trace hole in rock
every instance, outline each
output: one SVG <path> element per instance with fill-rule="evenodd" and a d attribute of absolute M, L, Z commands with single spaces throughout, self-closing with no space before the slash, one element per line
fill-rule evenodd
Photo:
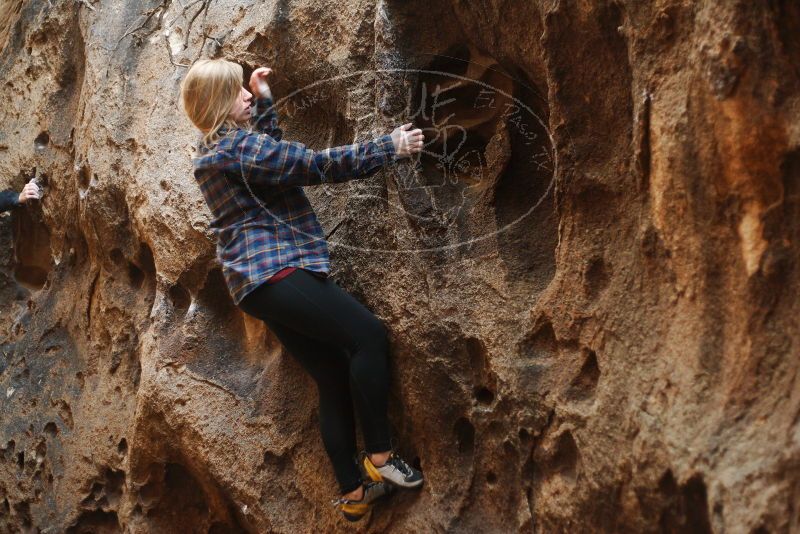
<path fill-rule="evenodd" d="M 485 374 L 487 366 L 487 357 L 488 355 L 486 347 L 480 339 L 472 337 L 467 337 L 465 343 L 470 362 L 471 368 L 476 381 L 480 380 L 483 375 Z"/>
<path fill-rule="evenodd" d="M 595 351 L 589 350 L 585 350 L 585 358 L 582 366 L 578 374 L 572 381 L 570 385 L 569 396 L 576 399 L 584 399 L 590 397 L 594 392 L 597 386 L 600 375 L 600 371 Z"/>
<path fill-rule="evenodd" d="M 212 511 L 211 505 L 228 507 L 228 503 L 210 500 L 203 490 L 203 486 L 186 467 L 175 463 L 168 463 L 152 475 L 150 481 L 140 491 L 141 502 L 147 507 L 145 515 L 152 524 L 174 527 L 165 531 L 174 531 L 175 510 L 182 510 L 180 532 L 206 532 L 215 517 L 219 518 L 220 510 Z M 241 526 L 235 523 L 237 514 L 232 514 L 233 524 L 227 525 L 225 532 L 242 532 Z"/>
<path fill-rule="evenodd" d="M 110 534 L 120 532 L 121 530 L 116 512 L 111 511 L 94 510 L 83 512 L 78 518 L 75 523 L 66 530 L 66 534 Z"/>
<path fill-rule="evenodd" d="M 574 480 L 577 474 L 577 465 L 580 457 L 579 450 L 571 432 L 567 431 L 560 435 L 556 444 L 555 452 L 551 461 L 550 467 L 553 471 L 558 473 L 567 478 Z"/>
<path fill-rule="evenodd" d="M 44 432 L 50 436 L 52 437 L 58 434 L 59 432 L 57 425 L 53 422 L 48 422 L 44 427 Z"/>
<path fill-rule="evenodd" d="M 491 471 L 489 471 L 486 475 L 486 479 L 488 484 L 492 485 L 496 483 L 497 481 L 497 477 L 495 473 Z"/>
<path fill-rule="evenodd" d="M 88 189 L 91 182 L 91 171 L 89 165 L 82 165 L 79 170 L 77 177 L 79 189 L 84 190 Z"/>
<path fill-rule="evenodd" d="M 491 390 L 486 387 L 482 387 L 476 390 L 475 395 L 476 400 L 481 404 L 487 405 L 491 404 L 494 400 L 495 396 Z"/>
<path fill-rule="evenodd" d="M 662 512 L 659 521 L 662 532 L 685 532 L 695 534 L 706 534 L 712 532 L 710 525 L 706 486 L 701 475 L 697 474 L 678 487 L 670 469 L 659 480 L 659 490 L 668 499 L 666 508 Z"/>
<path fill-rule="evenodd" d="M 140 243 L 136 258 L 128 264 L 128 276 L 130 285 L 137 290 L 145 287 L 146 295 L 146 299 L 150 300 L 154 299 L 156 287 L 156 282 L 155 278 L 156 272 L 156 268 L 152 251 L 146 243 Z"/>
<path fill-rule="evenodd" d="M 547 126 L 549 119 L 549 108 L 540 91 L 521 69 L 513 65 L 510 69 L 515 80 L 513 88 L 513 101 L 500 104 L 503 109 L 501 116 L 503 120 L 502 126 L 495 138 L 499 153 L 509 151 L 504 167 L 498 162 L 497 167 L 500 173 L 494 195 L 495 220 L 499 250 L 508 270 L 510 281 L 521 283 L 535 294 L 543 290 L 555 276 L 555 250 L 558 238 L 558 224 L 553 194 L 555 175 L 555 156 Z"/>
<path fill-rule="evenodd" d="M 42 150 L 47 147 L 50 141 L 50 137 L 48 131 L 43 131 L 35 138 L 34 143 L 34 148 L 37 150 Z"/>
<path fill-rule="evenodd" d="M 109 255 L 110 259 L 115 265 L 120 266 L 124 265 L 126 261 L 123 253 L 119 248 L 114 248 Z"/>
<path fill-rule="evenodd" d="M 179 311 L 184 312 L 188 309 L 191 302 L 191 295 L 184 287 L 179 284 L 176 284 L 169 289 L 169 296 L 174 308 Z"/>
<path fill-rule="evenodd" d="M 140 288 L 144 282 L 145 276 L 144 272 L 135 264 L 129 261 L 128 266 L 128 278 L 130 285 L 136 289 Z"/>
<path fill-rule="evenodd" d="M 128 449 L 127 440 L 123 437 L 119 442 L 117 448 L 119 454 L 123 456 L 127 454 Z"/>
<path fill-rule="evenodd" d="M 459 452 L 463 454 L 471 454 L 474 449 L 475 429 L 471 422 L 466 417 L 461 417 L 455 422 L 454 430 Z"/>
<path fill-rule="evenodd" d="M 608 286 L 609 276 L 608 270 L 603 258 L 598 257 L 591 260 L 585 272 L 585 285 L 587 296 L 591 298 L 595 298 Z"/>
<path fill-rule="evenodd" d="M 420 176 L 397 176 L 398 188 L 403 211 L 425 245 L 433 247 L 446 244 L 454 237 L 468 240 L 475 233 L 483 233 L 486 218 L 485 191 L 492 190 L 499 171 L 491 165 L 493 150 L 486 148 L 504 120 L 498 107 L 476 105 L 487 90 L 494 97 L 501 93 L 508 93 L 514 83 L 498 68 L 495 60 L 462 43 L 456 43 L 429 58 L 420 71 L 416 86 L 408 97 L 407 112 L 416 127 L 422 128 L 425 134 L 425 147 L 419 158 Z"/>
<path fill-rule="evenodd" d="M 141 271 L 147 276 L 152 276 L 156 274 L 156 268 L 152 251 L 148 244 L 144 243 L 140 243 L 140 247 L 137 256 L 136 264 Z"/>
<path fill-rule="evenodd" d="M 38 290 L 43 288 L 53 264 L 50 249 L 50 232 L 43 219 L 40 208 L 19 210 L 15 215 L 13 236 L 14 240 L 16 261 L 14 267 L 14 278 L 21 285 L 32 290 Z"/>
<path fill-rule="evenodd" d="M 23 527 L 27 527 L 22 531 L 26 533 L 32 525 L 32 520 L 30 510 L 30 506 L 27 501 L 23 501 L 14 504 L 13 507 L 15 514 L 19 519 Z"/>

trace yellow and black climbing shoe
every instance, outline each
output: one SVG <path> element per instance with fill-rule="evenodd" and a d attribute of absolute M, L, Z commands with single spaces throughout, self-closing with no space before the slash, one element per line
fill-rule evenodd
<path fill-rule="evenodd" d="M 377 481 L 370 481 L 363 485 L 364 493 L 361 500 L 348 499 L 341 497 L 332 501 L 332 505 L 340 510 L 344 517 L 349 521 L 354 522 L 363 518 L 368 512 L 372 503 L 392 493 L 394 489 L 391 485 L 384 482 Z"/>
<path fill-rule="evenodd" d="M 393 452 L 384 464 L 379 467 L 373 464 L 366 453 L 363 454 L 362 465 L 369 479 L 376 482 L 381 481 L 388 482 L 393 485 L 405 488 L 417 488 L 421 486 L 424 480 L 421 472 L 411 466 Z"/>

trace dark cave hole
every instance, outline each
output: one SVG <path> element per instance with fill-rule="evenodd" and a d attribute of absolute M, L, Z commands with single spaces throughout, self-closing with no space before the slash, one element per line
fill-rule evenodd
<path fill-rule="evenodd" d="M 32 526 L 32 519 L 30 511 L 30 505 L 27 501 L 24 501 L 13 504 L 13 508 L 15 513 L 21 521 L 23 527 L 26 527 L 26 530 Z"/>
<path fill-rule="evenodd" d="M 77 177 L 79 189 L 84 190 L 88 189 L 91 182 L 91 171 L 88 165 L 84 164 L 80 168 L 77 174 Z"/>
<path fill-rule="evenodd" d="M 553 193 L 556 168 L 555 155 L 548 130 L 549 110 L 546 99 L 542 98 L 541 92 L 521 69 L 513 67 L 512 74 L 516 82 L 513 89 L 514 99 L 504 113 L 504 126 L 509 141 L 511 154 L 497 184 L 494 197 L 495 219 L 498 232 L 499 250 L 509 272 L 508 280 L 519 280 L 541 292 L 555 275 L 555 252 L 558 236 L 558 226 Z"/>
<path fill-rule="evenodd" d="M 219 510 L 213 511 L 211 506 L 218 507 L 222 506 L 232 511 L 231 502 L 210 501 L 202 486 L 189 469 L 178 463 L 169 463 L 161 466 L 152 466 L 155 470 L 151 475 L 149 482 L 139 490 L 139 500 L 147 508 L 142 512 L 154 524 L 174 524 L 175 510 L 181 510 L 181 532 L 207 532 L 210 524 L 219 523 L 218 532 L 243 532 L 244 530 L 237 522 L 237 513 L 230 513 L 230 523 L 219 521 Z"/>
<path fill-rule="evenodd" d="M 57 426 L 53 421 L 47 423 L 44 427 L 44 432 L 50 436 L 52 437 L 58 434 L 59 430 Z"/>
<path fill-rule="evenodd" d="M 493 485 L 497 483 L 497 476 L 494 472 L 490 471 L 486 474 L 486 479 L 488 484 Z"/>
<path fill-rule="evenodd" d="M 152 251 L 148 244 L 145 243 L 141 243 L 137 257 L 136 264 L 141 271 L 147 276 L 154 276 L 156 273 L 156 268 Z"/>
<path fill-rule="evenodd" d="M 156 287 L 156 268 L 153 254 L 151 249 L 147 243 L 139 243 L 139 249 L 134 260 L 128 262 L 128 281 L 133 288 L 138 289 L 146 288 L 146 300 L 151 301 L 154 299 Z"/>
<path fill-rule="evenodd" d="M 693 534 L 706 534 L 711 532 L 706 485 L 701 474 L 696 474 L 689 478 L 685 483 L 678 486 L 670 469 L 666 471 L 659 482 L 659 490 L 667 499 L 666 508 L 662 510 L 659 520 L 659 524 L 663 532 L 685 532 Z"/>
<path fill-rule="evenodd" d="M 117 514 L 113 511 L 93 510 L 91 511 L 84 511 L 78 518 L 75 523 L 66 530 L 66 534 L 110 534 L 120 532 L 120 527 Z"/>
<path fill-rule="evenodd" d="M 117 448 L 118 453 L 122 456 L 123 456 L 127 455 L 128 449 L 127 439 L 123 438 L 119 441 Z"/>
<path fill-rule="evenodd" d="M 31 290 L 38 290 L 43 288 L 53 264 L 50 248 L 50 232 L 44 220 L 40 207 L 34 204 L 34 209 L 17 210 L 15 214 L 13 236 L 16 261 L 14 265 L 14 278 L 21 285 Z"/>
<path fill-rule="evenodd" d="M 466 417 L 461 417 L 456 422 L 454 427 L 459 453 L 464 454 L 470 454 L 474 451 L 475 429 L 471 422 Z"/>
<path fill-rule="evenodd" d="M 47 147 L 50 141 L 50 137 L 48 131 L 43 131 L 35 138 L 34 143 L 34 148 L 37 150 L 42 150 Z"/>
<path fill-rule="evenodd" d="M 132 262 L 128 262 L 128 278 L 130 285 L 136 289 L 140 288 L 143 284 L 145 277 L 144 272 L 136 265 Z"/>
<path fill-rule="evenodd" d="M 476 400 L 481 404 L 485 405 L 489 405 L 494 401 L 495 395 L 493 391 L 486 387 L 481 387 L 476 390 L 475 395 Z"/>
<path fill-rule="evenodd" d="M 465 347 L 469 357 L 470 364 L 474 378 L 477 382 L 485 374 L 487 366 L 487 350 L 485 345 L 479 338 L 469 337 L 465 341 Z"/>
<path fill-rule="evenodd" d="M 172 302 L 172 306 L 177 312 L 185 313 L 189 308 L 189 306 L 192 302 L 192 296 L 186 288 L 179 284 L 176 284 L 169 289 L 169 298 Z"/>

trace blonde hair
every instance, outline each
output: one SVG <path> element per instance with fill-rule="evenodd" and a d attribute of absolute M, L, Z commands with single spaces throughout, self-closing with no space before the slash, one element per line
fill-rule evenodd
<path fill-rule="evenodd" d="M 240 94 L 243 82 L 243 69 L 241 65 L 224 59 L 202 59 L 195 62 L 189 70 L 181 83 L 181 98 L 184 110 L 194 125 L 203 132 L 202 142 L 207 148 L 217 143 L 220 138 L 218 130 L 223 126 L 232 129 L 240 125 L 228 116 Z"/>

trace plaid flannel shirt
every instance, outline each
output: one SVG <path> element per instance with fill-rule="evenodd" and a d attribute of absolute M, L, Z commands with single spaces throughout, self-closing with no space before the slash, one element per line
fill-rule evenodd
<path fill-rule="evenodd" d="M 369 177 L 396 156 L 390 134 L 369 141 L 317 151 L 309 149 L 302 143 L 283 140 L 273 103 L 270 98 L 256 98 L 252 108 L 251 131 L 243 129 L 221 129 L 222 139 L 210 149 L 199 143 L 193 162 L 194 176 L 213 216 L 210 226 L 217 239 L 217 254 L 227 286 L 235 304 L 239 304 L 248 293 L 283 268 L 293 266 L 327 274 L 330 270 L 328 247 L 323 231 L 302 187 Z"/>

